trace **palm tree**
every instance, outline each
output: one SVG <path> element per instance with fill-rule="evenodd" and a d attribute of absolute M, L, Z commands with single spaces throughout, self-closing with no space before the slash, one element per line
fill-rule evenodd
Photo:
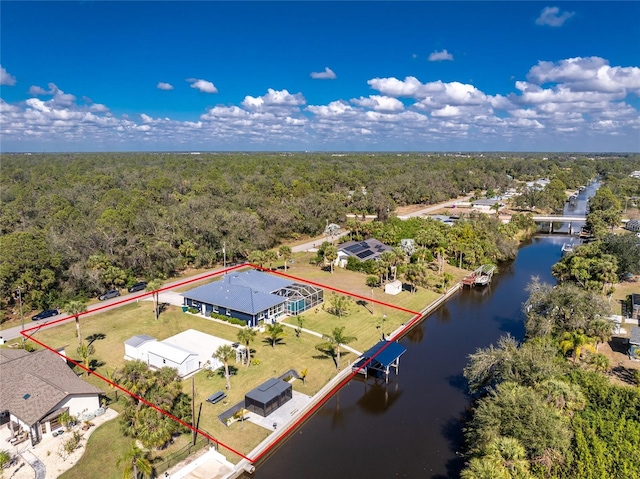
<path fill-rule="evenodd" d="M 484 457 L 480 458 L 472 458 L 469 462 L 467 468 L 462 471 L 460 475 L 461 479 L 510 479 L 512 477 L 507 469 L 494 459 L 489 457 Z"/>
<path fill-rule="evenodd" d="M 251 353 L 250 344 L 256 336 L 257 332 L 253 329 L 247 326 L 238 332 L 237 337 L 238 341 L 245 345 L 247 352 L 247 367 L 249 367 L 251 360 Z"/>
<path fill-rule="evenodd" d="M 136 441 L 133 441 L 125 454 L 118 459 L 117 464 L 124 463 L 123 478 L 128 479 L 151 478 L 152 472 L 152 466 L 149 457 L 149 453 L 141 449 L 136 445 Z"/>
<path fill-rule="evenodd" d="M 329 262 L 330 266 L 331 273 L 333 273 L 334 269 L 334 263 L 335 261 L 338 257 L 338 252 L 336 246 L 332 245 L 327 245 L 324 250 L 324 259 Z"/>
<path fill-rule="evenodd" d="M 614 323 L 606 319 L 598 318 L 590 322 L 588 326 L 590 336 L 596 339 L 596 351 L 598 351 L 600 344 L 611 340 Z"/>
<path fill-rule="evenodd" d="M 276 323 L 266 325 L 266 330 L 265 334 L 267 339 L 271 344 L 273 349 L 277 343 L 280 342 L 281 338 L 285 335 L 283 326 L 281 324 L 276 322 Z"/>
<path fill-rule="evenodd" d="M 340 369 L 340 345 L 345 345 L 358 339 L 354 336 L 348 336 L 344 334 L 345 326 L 333 328 L 331 335 L 322 335 L 325 342 L 318 346 L 322 346 L 326 349 L 334 349 L 336 356 L 336 363 L 337 369 Z"/>
<path fill-rule="evenodd" d="M 278 254 L 273 250 L 269 250 L 264 253 L 264 258 L 265 262 L 267 262 L 269 266 L 269 269 L 272 269 L 272 266 L 273 262 L 277 261 L 278 257 Z"/>
<path fill-rule="evenodd" d="M 146 291 L 151 291 L 153 292 L 152 296 L 154 301 L 154 316 L 157 322 L 159 315 L 159 292 L 158 290 L 162 287 L 163 283 L 160 279 L 154 279 L 148 282 L 146 287 Z"/>
<path fill-rule="evenodd" d="M 112 369 L 114 370 L 107 369 L 105 377 L 106 377 L 109 382 L 109 388 L 111 389 L 115 389 L 115 399 L 117 402 L 118 398 L 118 389 L 114 387 L 118 384 L 120 379 L 117 372 L 117 368 Z"/>
<path fill-rule="evenodd" d="M 589 350 L 595 353 L 596 351 L 592 345 L 593 339 L 586 335 L 580 330 L 577 331 L 565 332 L 562 337 L 563 338 L 559 345 L 561 351 L 565 354 L 570 351 L 573 351 L 572 356 L 574 364 L 580 359 L 583 349 Z"/>
<path fill-rule="evenodd" d="M 82 338 L 80 330 L 79 315 L 87 310 L 86 305 L 84 302 L 78 300 L 74 300 L 69 302 L 64 306 L 64 310 L 71 314 L 75 319 L 76 328 L 76 332 L 78 340 L 78 345 L 81 346 L 82 344 Z"/>
<path fill-rule="evenodd" d="M 91 358 L 95 353 L 95 347 L 91 344 L 82 343 L 78 346 L 77 351 L 81 359 L 81 361 L 87 371 L 87 375 L 91 374 L 90 373 L 89 367 L 91 363 Z"/>
<path fill-rule="evenodd" d="M 144 362 L 140 360 L 135 360 L 133 361 L 126 361 L 120 377 L 120 381 L 124 389 L 139 397 L 144 397 L 153 383 L 152 373 Z M 144 404 L 142 401 L 138 400 L 138 410 Z"/>
<path fill-rule="evenodd" d="M 229 359 L 236 353 L 230 345 L 222 345 L 214 352 L 213 357 L 223 362 L 225 371 L 226 387 L 229 391 L 231 388 L 230 384 L 229 363 Z"/>
<path fill-rule="evenodd" d="M 292 256 L 292 251 L 290 247 L 286 245 L 283 245 L 279 247 L 279 254 L 282 258 L 284 263 L 284 267 L 285 273 L 287 270 L 287 265 Z"/>
<path fill-rule="evenodd" d="M 265 262 L 265 255 L 262 251 L 258 250 L 254 250 L 249 253 L 248 258 L 249 263 L 257 265 L 261 268 Z"/>
<path fill-rule="evenodd" d="M 491 458 L 495 459 L 498 463 L 509 471 L 509 477 L 513 478 L 526 479 L 532 477 L 529 470 L 530 465 L 527 457 L 526 450 L 518 440 L 512 437 L 505 437 L 501 436 L 492 440 L 488 445 L 486 451 L 486 455 Z"/>
<path fill-rule="evenodd" d="M 438 273 L 441 277 L 443 271 L 445 258 L 446 249 L 442 246 L 439 246 L 436 250 L 437 257 L 438 261 Z"/>

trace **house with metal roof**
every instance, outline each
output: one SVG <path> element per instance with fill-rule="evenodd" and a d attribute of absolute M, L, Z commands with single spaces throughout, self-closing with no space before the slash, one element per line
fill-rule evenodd
<path fill-rule="evenodd" d="M 338 257 L 336 260 L 336 264 L 342 267 L 345 267 L 349 257 L 354 257 L 361 261 L 372 260 L 378 260 L 381 254 L 387 251 L 392 251 L 392 247 L 381 242 L 374 238 L 372 238 L 362 241 L 348 241 L 338 246 Z"/>
<path fill-rule="evenodd" d="M 324 297 L 324 291 L 314 286 L 299 283 L 267 273 L 255 270 L 236 272 L 227 275 L 220 280 L 183 293 L 184 300 L 186 306 L 199 309 L 204 316 L 209 316 L 213 313 L 224 315 L 245 321 L 248 326 L 255 327 L 261 322 L 271 323 L 284 314 L 296 315 L 321 303 Z"/>
<path fill-rule="evenodd" d="M 292 385 L 281 379 L 272 378 L 267 381 L 256 388 L 245 394 L 245 408 L 264 417 L 266 417 L 287 402 L 292 399 Z"/>
<path fill-rule="evenodd" d="M 631 327 L 629 343 L 629 355 L 630 359 L 640 360 L 640 327 L 635 326 Z"/>
<path fill-rule="evenodd" d="M 9 425 L 13 436 L 28 435 L 33 445 L 37 444 L 44 436 L 61 427 L 60 416 L 66 412 L 77 417 L 85 413 L 96 413 L 100 408 L 100 399 L 101 390 L 79 378 L 68 365 L 66 359 L 46 349 L 31 353 L 24 350 L 0 349 L 0 376 L 2 383 L 0 390 L 0 412 L 8 412 L 10 418 Z"/>

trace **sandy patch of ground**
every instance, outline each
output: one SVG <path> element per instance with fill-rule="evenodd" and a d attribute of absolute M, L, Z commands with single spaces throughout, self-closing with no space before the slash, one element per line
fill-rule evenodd
<path fill-rule="evenodd" d="M 64 472 L 72 468 L 84 454 L 86 444 L 89 437 L 98 426 L 118 415 L 116 411 L 109 409 L 103 414 L 90 421 L 95 425 L 83 432 L 80 425 L 73 429 L 81 432 L 83 437 L 78 448 L 68 456 L 62 454 L 62 443 L 72 438 L 72 431 L 53 438 L 49 433 L 38 445 L 33 446 L 27 441 L 11 448 L 10 452 L 18 458 L 11 467 L 4 470 L 4 478 L 19 479 L 32 479 L 36 476 L 34 470 L 19 454 L 30 456 L 29 452 L 42 462 L 46 470 L 46 479 L 56 479 Z"/>
<path fill-rule="evenodd" d="M 627 338 L 615 337 L 609 342 L 599 345 L 599 353 L 603 354 L 609 358 L 611 370 L 610 376 L 614 383 L 629 385 L 632 380 L 632 375 L 634 370 L 640 370 L 640 361 L 631 360 L 627 353 L 628 344 Z"/>

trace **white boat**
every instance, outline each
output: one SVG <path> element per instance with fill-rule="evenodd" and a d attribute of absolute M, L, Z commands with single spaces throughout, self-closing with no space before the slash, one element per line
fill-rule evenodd
<path fill-rule="evenodd" d="M 572 243 L 564 243 L 561 251 L 562 255 L 565 255 L 573 252 L 574 250 L 574 244 Z"/>

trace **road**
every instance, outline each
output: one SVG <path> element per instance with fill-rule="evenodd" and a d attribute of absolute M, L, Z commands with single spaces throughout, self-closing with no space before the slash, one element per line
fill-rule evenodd
<path fill-rule="evenodd" d="M 152 293 L 150 292 L 141 291 L 134 293 L 130 293 L 94 304 L 87 307 L 87 311 L 79 316 L 82 318 L 125 304 L 134 299 L 141 299 L 149 297 Z M 74 317 L 68 315 L 68 313 L 62 312 L 58 315 L 45 320 L 37 321 L 25 320 L 24 329 L 27 329 L 39 326 L 37 330 L 33 330 L 28 334 L 33 334 L 34 332 L 50 328 L 73 321 Z M 211 276 L 223 270 L 223 268 L 216 268 L 190 277 L 178 279 L 165 284 L 159 291 L 166 291 L 181 285 L 198 282 Z M 17 326 L 0 331 L 0 336 L 6 342 L 20 338 L 20 333 L 23 326 Z"/>
<path fill-rule="evenodd" d="M 402 215 L 398 215 L 399 219 L 405 220 L 412 217 L 420 217 L 426 214 L 434 212 L 439 210 L 443 208 L 453 206 L 455 203 L 469 201 L 472 197 L 470 194 L 469 196 L 461 197 L 445 202 L 432 205 L 411 213 L 409 213 Z"/>
<path fill-rule="evenodd" d="M 292 252 L 295 253 L 307 251 L 311 249 L 319 247 L 323 242 L 328 240 L 328 237 L 324 236 L 320 236 L 303 244 L 297 245 L 292 247 Z M 341 233 L 333 237 L 334 242 L 338 239 L 349 234 L 349 231 L 342 231 Z"/>

